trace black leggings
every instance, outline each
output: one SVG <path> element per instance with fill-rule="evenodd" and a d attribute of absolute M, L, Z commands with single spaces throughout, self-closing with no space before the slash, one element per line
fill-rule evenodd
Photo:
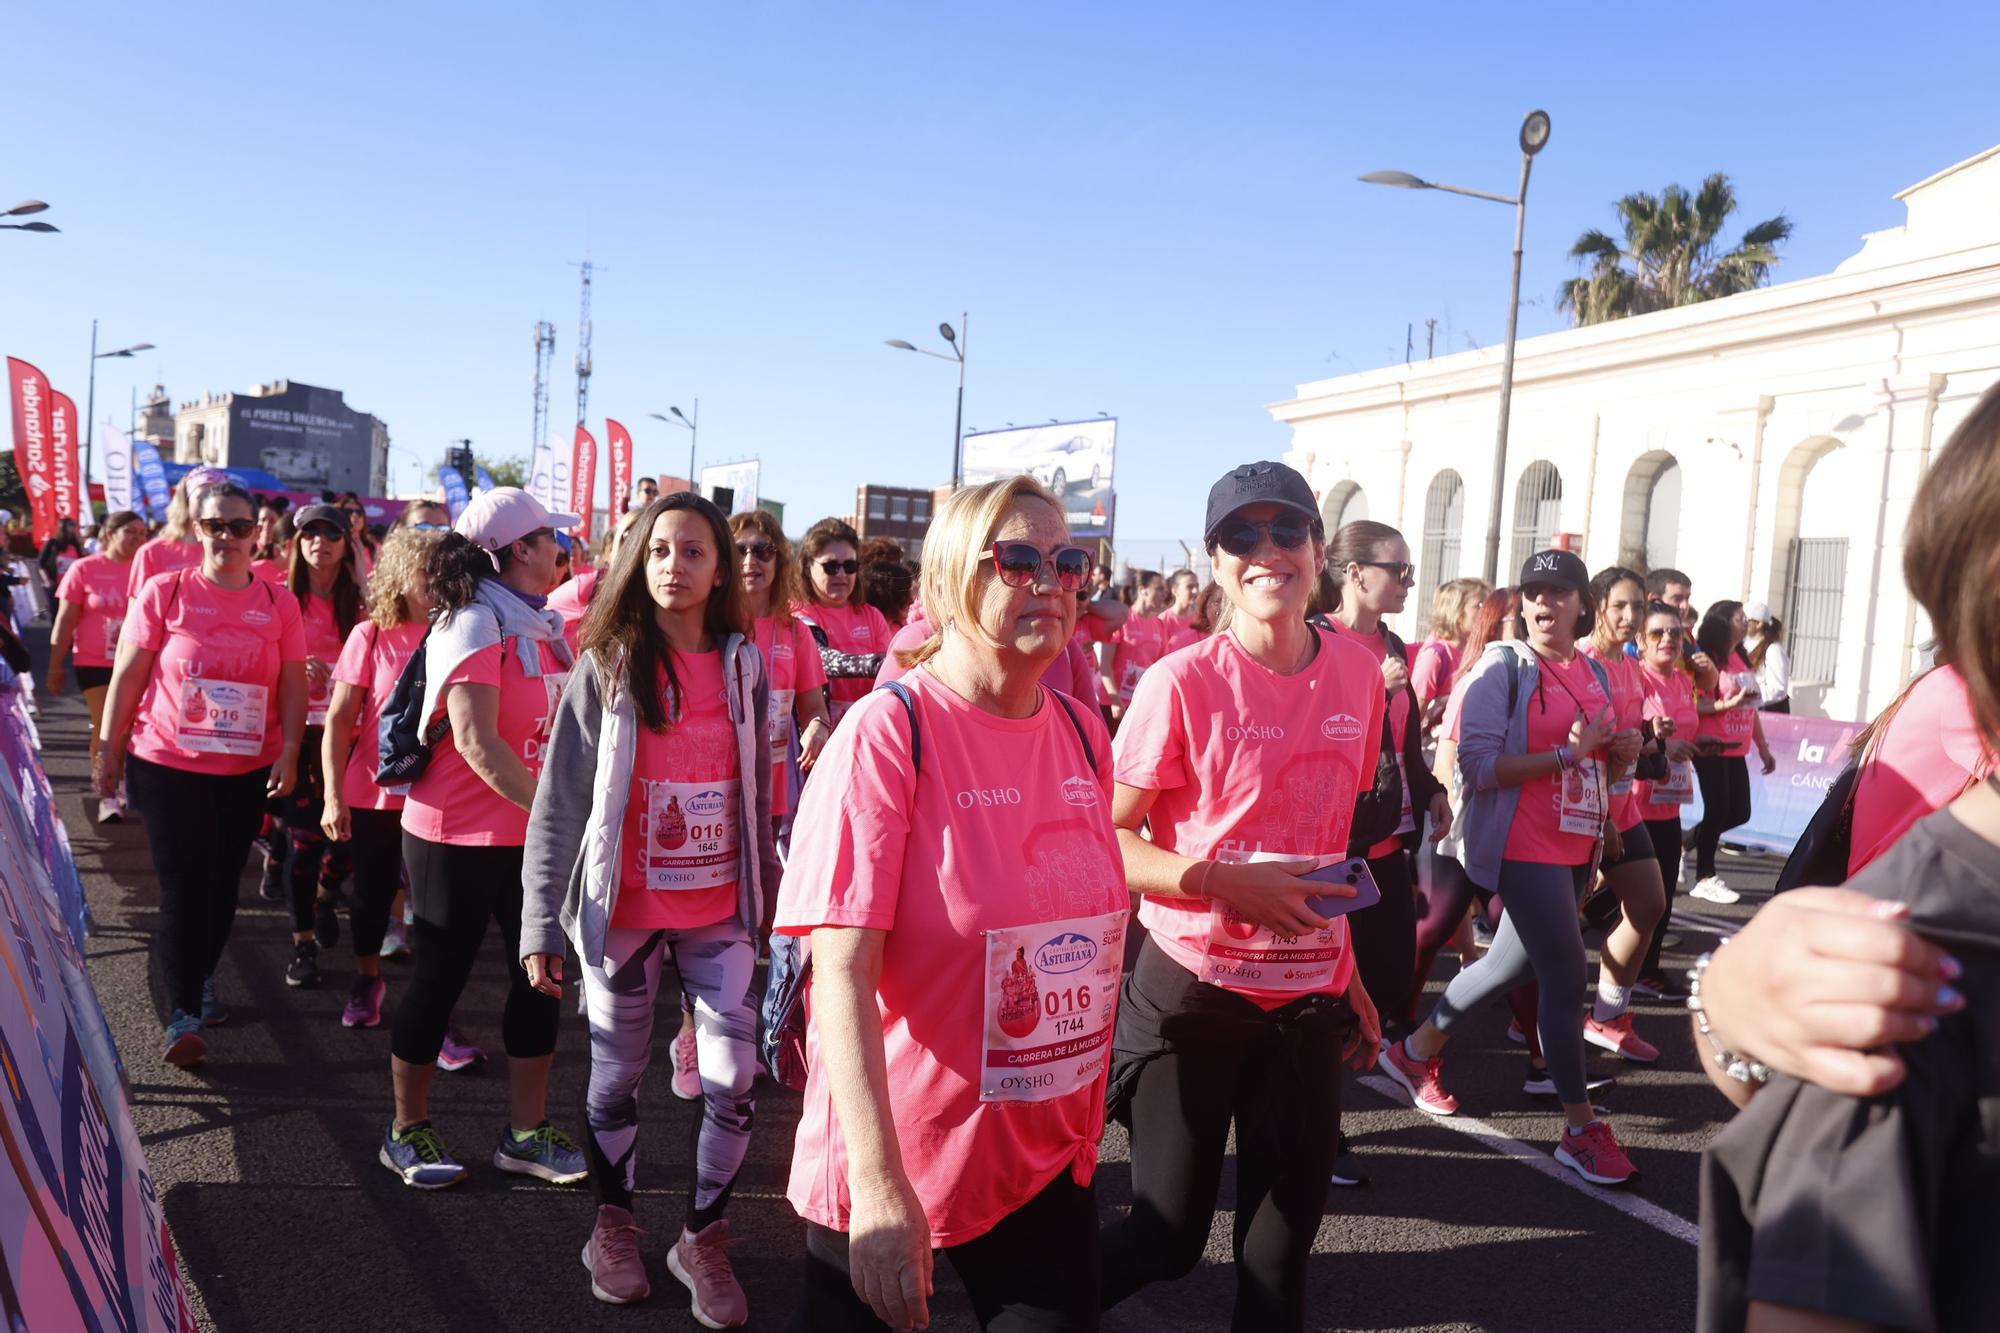
<path fill-rule="evenodd" d="M 1351 944 L 1365 990 L 1385 1021 L 1400 1018 L 1402 1001 L 1409 993 L 1417 956 L 1417 928 L 1415 895 L 1410 866 L 1410 855 L 1400 847 L 1384 856 L 1368 858 L 1367 864 L 1382 894 L 1379 904 L 1348 914 Z"/>
<path fill-rule="evenodd" d="M 511 977 L 502 1023 L 504 1050 L 513 1058 L 537 1058 L 554 1053 L 560 1009 L 559 1000 L 533 989 L 519 958 L 524 852 L 521 846 L 468 846 L 430 842 L 405 831 L 402 839 L 415 908 L 413 976 L 397 1006 L 392 1029 L 392 1054 L 409 1064 L 428 1065 L 436 1060 L 452 1012 L 473 970 L 490 918 L 499 923 Z"/>
<path fill-rule="evenodd" d="M 389 911 L 402 880 L 403 853 L 400 810 L 350 809 L 351 840 L 347 845 L 352 862 L 354 889 L 350 920 L 354 950 L 357 958 L 379 954 L 387 931 Z"/>
<path fill-rule="evenodd" d="M 1149 936 L 1124 987 L 1114 1048 L 1112 1104 L 1130 1131 L 1133 1210 L 1103 1232 L 1103 1304 L 1108 1309 L 1150 1282 L 1182 1278 L 1201 1261 L 1210 1232 L 1233 1119 L 1237 1124 L 1233 1241 L 1238 1276 L 1231 1325 L 1242 1333 L 1304 1328 L 1307 1263 L 1325 1208 L 1337 1137 L 1328 1131 L 1339 1113 L 1343 1045 L 1356 1021 L 1345 1001 L 1323 995 L 1306 996 L 1272 1012 L 1198 978 L 1163 953 Z"/>
<path fill-rule="evenodd" d="M 1665 892 L 1665 906 L 1659 924 L 1654 931 L 1639 972 L 1641 978 L 1656 978 L 1660 976 L 1662 942 L 1671 924 L 1673 903 L 1680 881 L 1681 846 L 1682 830 L 1678 818 L 1643 820 L 1659 864 Z"/>
<path fill-rule="evenodd" d="M 1093 1188 L 1077 1185 L 1066 1167 L 1050 1184 L 983 1235 L 942 1251 L 965 1287 L 981 1328 L 1016 1333 L 1095 1330 L 1099 1321 L 1098 1223 Z M 805 1283 L 788 1327 L 795 1333 L 871 1333 L 888 1328 L 853 1290 L 848 1263 L 848 1234 L 807 1222 Z"/>
<path fill-rule="evenodd" d="M 230 934 L 238 903 L 239 881 L 264 809 L 269 767 L 238 775 L 220 776 L 172 768 L 129 755 L 126 770 L 129 794 L 142 815 L 160 888 L 160 921 L 155 943 L 170 1010 L 199 1014 L 203 981 L 214 972 Z"/>
<path fill-rule="evenodd" d="M 1741 756 L 1697 756 L 1693 762 L 1704 805 L 1703 819 L 1696 829 L 1697 880 L 1714 876 L 1717 847 L 1724 833 L 1747 822 L 1752 812 L 1749 774 L 1746 757 Z"/>
<path fill-rule="evenodd" d="M 288 903 L 295 933 L 314 929 L 316 903 L 324 883 L 329 899 L 348 873 L 351 863 L 350 844 L 330 843 L 321 828 L 325 785 L 321 774 L 322 728 L 306 729 L 298 763 L 298 775 L 292 793 L 275 801 L 272 812 L 284 831 L 283 849 Z"/>

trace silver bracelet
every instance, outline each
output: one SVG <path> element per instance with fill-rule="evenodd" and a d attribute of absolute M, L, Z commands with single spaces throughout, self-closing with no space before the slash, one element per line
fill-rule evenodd
<path fill-rule="evenodd" d="M 1694 1014 L 1698 1030 L 1711 1049 L 1714 1062 L 1725 1076 L 1738 1083 L 1763 1085 L 1768 1082 L 1774 1072 L 1769 1066 L 1727 1050 L 1714 1037 L 1701 995 L 1703 977 L 1714 956 L 1713 952 L 1703 952 L 1688 971 L 1689 994 L 1686 1003 L 1688 1009 Z M 1718 950 L 1730 941 L 1726 936 L 1717 945 Z"/>

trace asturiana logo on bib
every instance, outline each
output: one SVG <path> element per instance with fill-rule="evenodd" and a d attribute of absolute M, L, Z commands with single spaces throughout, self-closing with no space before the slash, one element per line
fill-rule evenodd
<path fill-rule="evenodd" d="M 1087 936 L 1074 932 L 1064 932 L 1050 939 L 1037 949 L 1034 960 L 1037 970 L 1045 973 L 1062 974 L 1077 971 L 1091 964 L 1098 955 L 1098 945 Z"/>
<path fill-rule="evenodd" d="M 725 810 L 727 802 L 723 792 L 710 789 L 697 793 L 688 800 L 684 808 L 687 814 L 699 818 L 708 818 L 722 814 Z"/>
<path fill-rule="evenodd" d="M 1325 739 L 1336 741 L 1349 741 L 1359 739 L 1362 732 L 1362 726 L 1360 720 L 1346 713 L 1336 713 L 1323 721 L 1320 730 Z"/>
<path fill-rule="evenodd" d="M 1073 776 L 1062 782 L 1060 789 L 1063 801 L 1074 806 L 1087 807 L 1096 805 L 1098 801 L 1098 793 L 1095 783 L 1086 778 Z"/>

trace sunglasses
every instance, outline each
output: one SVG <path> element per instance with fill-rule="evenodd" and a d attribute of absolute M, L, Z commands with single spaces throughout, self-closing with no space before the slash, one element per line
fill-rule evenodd
<path fill-rule="evenodd" d="M 1041 549 L 1029 542 L 995 542 L 988 551 L 981 554 L 980 560 L 993 559 L 1000 582 L 1010 587 L 1028 587 L 1035 583 L 1045 566 L 1053 567 L 1056 584 L 1064 591 L 1073 592 L 1082 587 L 1088 578 L 1094 562 L 1092 552 L 1080 546 L 1063 546 L 1045 556 Z"/>
<path fill-rule="evenodd" d="M 307 526 L 300 534 L 305 537 L 316 537 L 329 540 L 345 539 L 346 534 L 344 530 L 332 524 L 316 522 Z"/>
<path fill-rule="evenodd" d="M 1267 534 L 1273 545 L 1282 550 L 1297 550 L 1312 536 L 1310 524 L 1300 519 L 1286 518 L 1263 522 L 1235 520 L 1218 529 L 1214 538 L 1217 545 L 1232 556 L 1239 558 L 1249 557 L 1256 549 Z"/>
<path fill-rule="evenodd" d="M 737 542 L 736 547 L 739 556 L 747 556 L 761 563 L 771 562 L 775 559 L 776 547 L 768 541 L 757 541 L 755 542 Z M 824 566 L 835 562 L 823 562 Z"/>
<path fill-rule="evenodd" d="M 856 575 L 860 567 L 859 560 L 850 558 L 845 560 L 835 560 L 829 559 L 818 562 L 822 573 L 829 578 L 842 573 L 849 575 Z"/>
<path fill-rule="evenodd" d="M 1390 573 L 1395 580 L 1406 587 L 1414 586 L 1416 566 L 1409 562 L 1356 561 L 1352 563 L 1366 567 L 1380 569 Z"/>
<path fill-rule="evenodd" d="M 1643 631 L 1644 636 L 1648 641 L 1655 642 L 1665 641 L 1677 637 L 1680 632 L 1675 628 L 1657 629 L 1648 628 Z"/>
<path fill-rule="evenodd" d="M 408 530 L 425 532 L 434 531 L 450 531 L 450 525 L 446 523 L 418 522 L 406 525 Z"/>
<path fill-rule="evenodd" d="M 257 525 L 254 519 L 229 519 L 203 518 L 196 520 L 196 525 L 203 534 L 212 539 L 221 539 L 225 537 L 239 540 L 249 537 L 255 532 Z"/>

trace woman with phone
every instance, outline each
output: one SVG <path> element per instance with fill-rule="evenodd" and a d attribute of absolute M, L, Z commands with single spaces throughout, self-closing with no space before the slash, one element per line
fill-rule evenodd
<path fill-rule="evenodd" d="M 1231 609 L 1225 629 L 1160 661 L 1140 679 L 1117 738 L 1113 817 L 1147 937 L 1122 993 L 1112 1072 L 1111 1113 L 1130 1129 L 1134 1209 L 1103 1232 L 1103 1301 L 1107 1309 L 1151 1282 L 1182 1277 L 1202 1259 L 1233 1123 L 1236 1128 L 1235 1297 L 1232 1326 L 1240 1331 L 1303 1328 L 1307 1261 L 1324 1210 L 1335 1154 L 1342 1062 L 1369 1068 L 1380 1024 L 1357 967 L 1344 910 L 1375 897 L 1363 863 L 1346 861 L 1357 793 L 1373 782 L 1386 708 L 1383 672 L 1366 647 L 1307 622 L 1309 603 L 1328 556 L 1313 491 L 1290 466 L 1261 461 L 1231 470 L 1211 488 L 1203 537 Z"/>
<path fill-rule="evenodd" d="M 1740 602 L 1722 601 L 1709 606 L 1694 637 L 1703 655 L 1715 663 L 1719 673 L 1712 687 L 1697 691 L 1696 704 L 1700 717 L 1695 768 L 1703 799 L 1703 817 L 1695 832 L 1696 882 L 1689 895 L 1718 904 L 1736 903 L 1741 896 L 1716 873 L 1717 848 L 1724 833 L 1747 822 L 1751 813 L 1751 793 L 1747 759 L 1753 739 L 1765 774 L 1775 771 L 1775 758 L 1765 738 L 1758 709 L 1761 696 L 1756 674 L 1741 651 L 1748 625 Z"/>

